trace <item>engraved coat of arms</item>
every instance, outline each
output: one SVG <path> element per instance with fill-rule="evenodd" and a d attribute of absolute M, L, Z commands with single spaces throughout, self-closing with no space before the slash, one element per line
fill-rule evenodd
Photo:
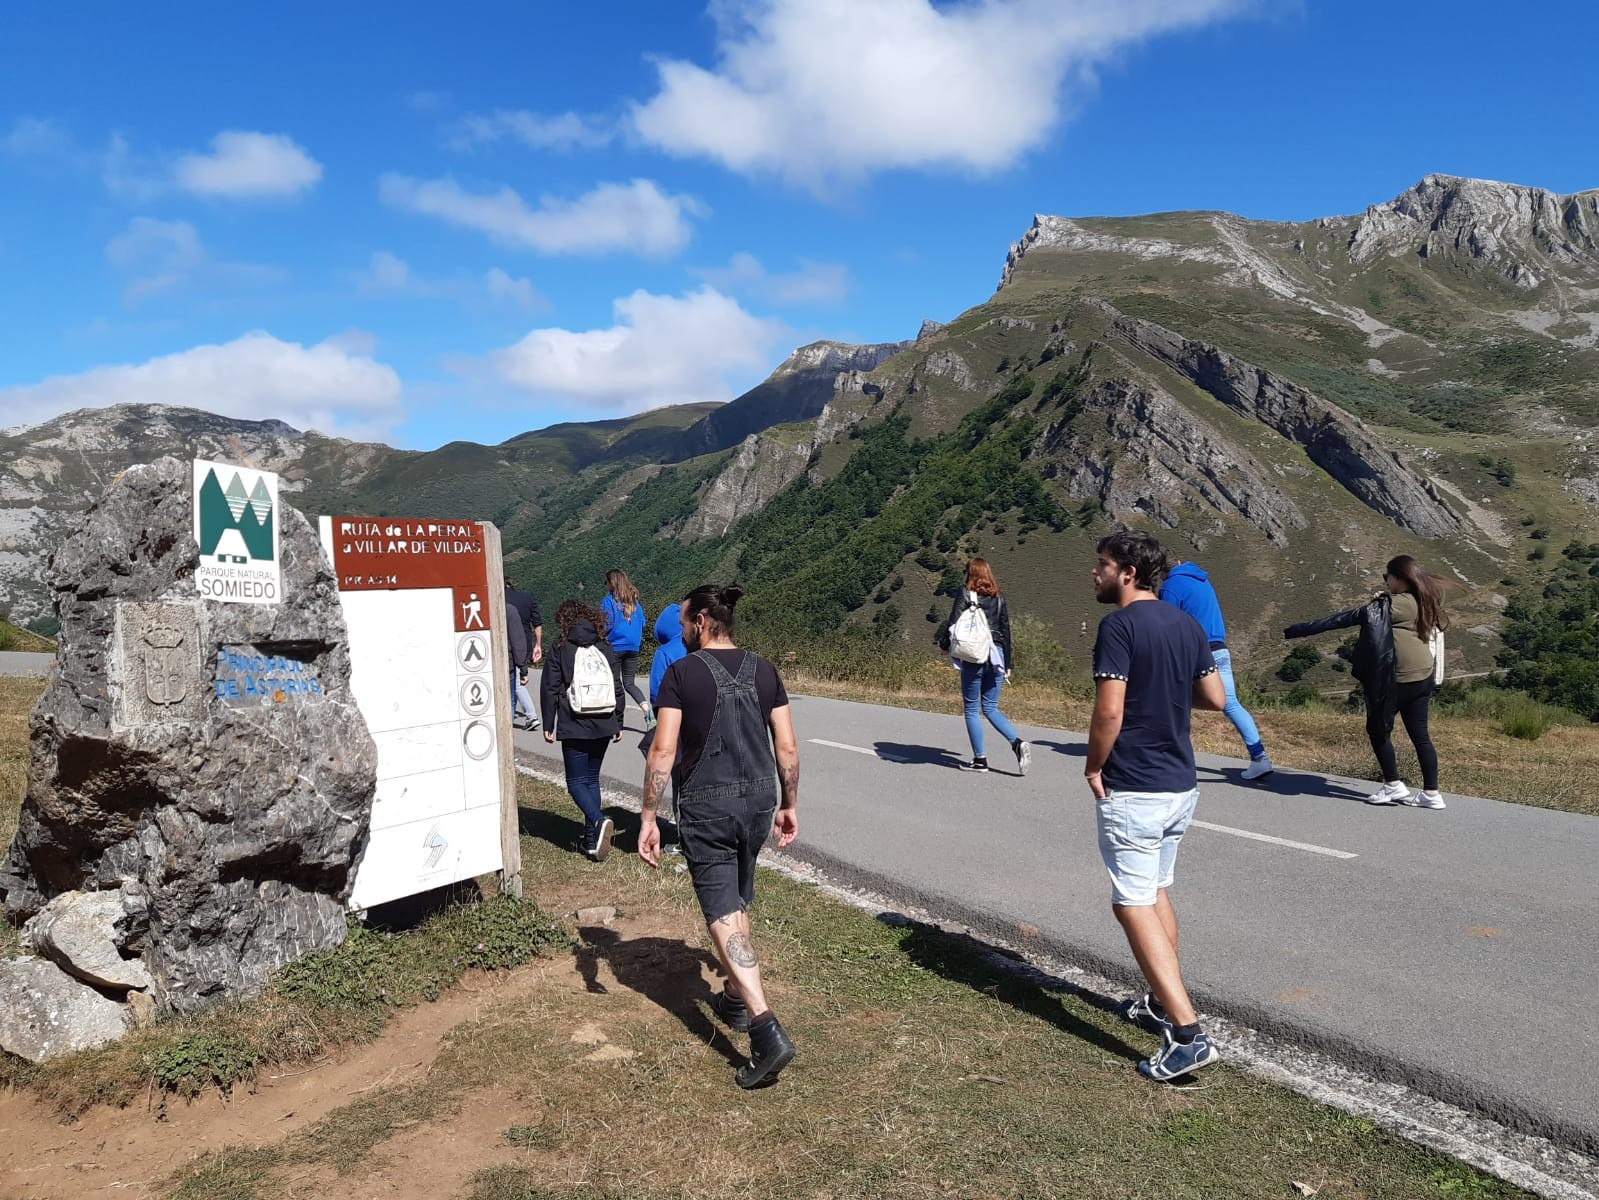
<path fill-rule="evenodd" d="M 187 696 L 189 684 L 189 664 L 185 649 L 185 633 L 170 626 L 157 624 L 149 628 L 144 635 L 145 693 L 151 703 L 164 706 L 181 703 Z"/>

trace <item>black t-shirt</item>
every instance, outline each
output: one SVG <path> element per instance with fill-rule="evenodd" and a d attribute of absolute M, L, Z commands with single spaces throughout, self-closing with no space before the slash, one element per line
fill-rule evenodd
<path fill-rule="evenodd" d="M 1094 679 L 1123 679 L 1127 685 L 1122 728 L 1103 768 L 1103 782 L 1107 789 L 1144 792 L 1185 792 L 1197 784 L 1190 729 L 1194 682 L 1217 669 L 1204 631 L 1193 617 L 1172 605 L 1153 601 L 1131 603 L 1108 614 L 1100 622 L 1093 658 Z"/>
<path fill-rule="evenodd" d="M 690 778 L 699 761 L 709 734 L 716 704 L 716 683 L 709 667 L 691 654 L 668 667 L 660 685 L 656 705 L 657 709 L 676 708 L 682 712 L 678 757 L 674 769 L 674 781 L 680 786 Z M 756 656 L 755 681 L 763 718 L 769 721 L 772 710 L 789 704 L 785 687 L 775 667 L 763 658 Z M 707 650 L 731 676 L 736 677 L 743 665 L 744 656 L 750 652 L 735 648 Z"/>

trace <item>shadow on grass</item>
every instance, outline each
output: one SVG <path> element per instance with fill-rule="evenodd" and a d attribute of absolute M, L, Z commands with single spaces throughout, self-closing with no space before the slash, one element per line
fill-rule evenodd
<path fill-rule="evenodd" d="M 597 925 L 578 928 L 577 966 L 589 992 L 604 993 L 607 989 L 599 977 L 599 964 L 604 961 L 618 984 L 646 998 L 677 1018 L 692 1035 L 716 1049 L 734 1068 L 746 1060 L 724 1030 L 709 1017 L 705 1008 L 713 995 L 702 974 L 703 966 L 720 969 L 713 955 L 677 939 L 658 937 L 623 938 L 615 931 Z"/>
<path fill-rule="evenodd" d="M 901 945 L 906 954 L 920 966 L 952 982 L 958 982 L 1050 1024 L 1066 1034 L 1132 1063 L 1144 1059 L 1146 1054 L 1071 1012 L 1059 993 L 1071 994 L 1095 1008 L 1102 1006 L 1099 998 L 1045 976 L 1018 959 L 1014 969 L 994 963 L 997 957 L 1011 957 L 968 934 L 955 933 L 887 912 L 876 919 L 905 930 Z"/>

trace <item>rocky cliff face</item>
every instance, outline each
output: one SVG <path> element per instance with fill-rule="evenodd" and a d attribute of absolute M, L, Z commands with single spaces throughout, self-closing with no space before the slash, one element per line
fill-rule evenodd
<path fill-rule="evenodd" d="M 695 511 L 684 524 L 680 536 L 686 540 L 720 537 L 741 518 L 757 511 L 805 470 L 812 450 L 811 442 L 785 443 L 772 437 L 751 434 L 741 445 L 730 463 L 705 491 Z"/>
<path fill-rule="evenodd" d="M 1442 537 L 1461 533 L 1461 518 L 1440 496 L 1435 486 L 1393 450 L 1382 445 L 1354 416 L 1318 398 L 1307 390 L 1210 345 L 1185 338 L 1154 323 L 1116 314 L 1111 326 L 1114 338 L 1170 367 L 1234 411 L 1259 422 L 1303 448 L 1309 459 L 1365 504 L 1397 524 L 1424 537 Z"/>
<path fill-rule="evenodd" d="M 1599 265 L 1599 190 L 1563 195 L 1536 188 L 1435 174 L 1428 176 L 1395 199 L 1366 209 L 1350 236 L 1348 253 L 1351 263 L 1362 264 L 1378 257 L 1415 253 L 1425 257 L 1449 256 L 1493 270 L 1520 288 L 1531 290 L 1550 280 L 1565 267 Z"/>

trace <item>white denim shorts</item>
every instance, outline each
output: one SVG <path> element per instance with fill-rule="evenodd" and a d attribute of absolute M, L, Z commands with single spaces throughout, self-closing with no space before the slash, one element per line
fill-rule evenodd
<path fill-rule="evenodd" d="M 1150 792 L 1112 791 L 1097 803 L 1097 833 L 1102 859 L 1111 878 L 1113 905 L 1144 906 L 1155 904 L 1158 891 L 1173 884 L 1177 849 L 1193 817 L 1199 793 L 1198 787 L 1182 792 Z"/>

